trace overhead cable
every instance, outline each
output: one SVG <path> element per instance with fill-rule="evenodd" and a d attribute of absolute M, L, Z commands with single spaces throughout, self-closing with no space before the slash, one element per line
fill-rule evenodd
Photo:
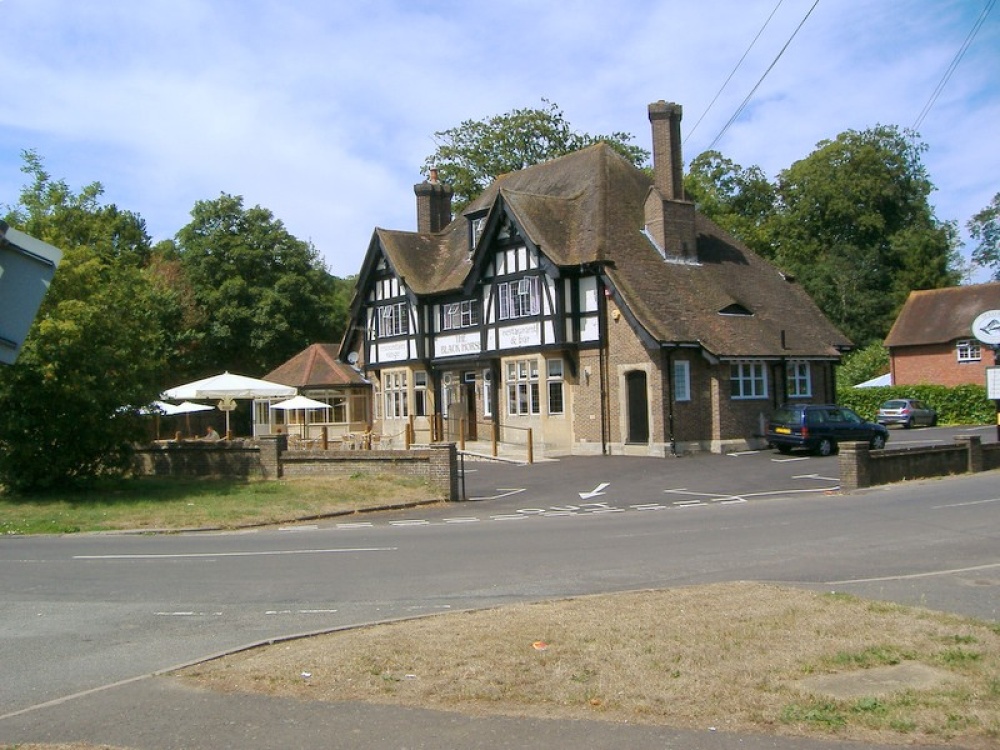
<path fill-rule="evenodd" d="M 942 78 L 926 103 L 912 126 L 913 131 L 919 129 L 923 121 L 933 107 L 957 67 L 995 4 L 996 0 L 989 0 L 974 24 L 972 29 L 952 61 Z"/>
<path fill-rule="evenodd" d="M 731 125 L 736 121 L 747 105 L 760 85 L 775 66 L 818 4 L 820 0 L 816 0 L 812 6 L 786 42 L 775 58 L 730 119 L 709 146 L 707 150 L 712 150 L 722 138 L 728 130 Z"/>
<path fill-rule="evenodd" d="M 783 2 L 783 0 L 778 0 L 778 2 L 752 41 L 749 46 L 728 76 L 708 106 L 691 129 L 687 133 L 683 140 L 684 144 L 694 132 L 714 105 L 728 84 L 747 57 Z"/>

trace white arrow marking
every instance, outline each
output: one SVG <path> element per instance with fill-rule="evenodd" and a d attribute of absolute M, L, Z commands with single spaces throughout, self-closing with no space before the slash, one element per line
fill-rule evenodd
<path fill-rule="evenodd" d="M 599 484 L 593 491 L 586 493 L 582 492 L 578 493 L 581 499 L 589 499 L 593 497 L 598 496 L 603 494 L 603 490 L 607 488 L 610 483 L 603 482 Z"/>

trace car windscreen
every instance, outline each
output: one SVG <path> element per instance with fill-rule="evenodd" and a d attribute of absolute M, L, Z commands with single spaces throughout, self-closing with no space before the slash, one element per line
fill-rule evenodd
<path fill-rule="evenodd" d="M 884 403 L 881 408 L 884 409 L 899 409 L 907 407 L 907 402 L 902 400 L 891 400 Z"/>

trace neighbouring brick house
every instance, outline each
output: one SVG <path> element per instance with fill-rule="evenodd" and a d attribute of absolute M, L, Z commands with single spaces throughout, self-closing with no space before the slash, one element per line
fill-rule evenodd
<path fill-rule="evenodd" d="M 986 368 L 995 364 L 994 355 L 989 346 L 979 343 L 973 332 L 973 322 L 981 313 L 1000 309 L 1000 283 L 981 284 L 911 292 L 884 342 L 889 352 L 892 384 L 899 385 L 934 384 L 949 386 L 968 384 L 984 385 L 986 381 Z"/>
<path fill-rule="evenodd" d="M 411 425 L 416 439 L 488 437 L 495 429 L 503 442 L 519 442 L 530 427 L 536 448 L 546 454 L 624 454 L 661 456 L 695 450 L 725 451 L 761 445 L 762 422 L 774 406 L 789 399 L 828 401 L 835 397 L 835 366 L 851 344 L 820 312 L 801 286 L 699 214 L 683 192 L 680 130 L 681 106 L 660 101 L 649 106 L 654 158 L 653 178 L 603 143 L 500 177 L 453 221 L 450 190 L 432 171 L 429 180 L 416 185 L 417 232 L 376 229 L 359 273 L 348 332 L 341 347 L 374 383 L 374 430 L 390 435 Z"/>

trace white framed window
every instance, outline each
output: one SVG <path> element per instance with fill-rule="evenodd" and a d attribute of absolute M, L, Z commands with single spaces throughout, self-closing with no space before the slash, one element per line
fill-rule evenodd
<path fill-rule="evenodd" d="M 537 276 L 529 276 L 514 281 L 498 283 L 497 288 L 497 293 L 499 300 L 499 318 L 503 320 L 514 319 L 538 314 L 540 309 L 539 280 Z"/>
<path fill-rule="evenodd" d="M 427 391 L 428 379 L 426 371 L 416 371 L 414 374 L 414 416 L 427 416 Z"/>
<path fill-rule="evenodd" d="M 531 359 L 508 361 L 506 371 L 506 386 L 508 406 L 508 414 L 513 416 L 535 414 L 540 414 L 539 369 L 537 360 Z"/>
<path fill-rule="evenodd" d="M 409 332 L 408 304 L 404 301 L 380 306 L 378 310 L 379 337 L 390 337 L 404 335 Z"/>
<path fill-rule="evenodd" d="M 956 345 L 958 362 L 976 362 L 980 361 L 982 356 L 981 351 L 981 346 L 979 340 L 968 339 L 964 340 L 959 340 Z"/>
<path fill-rule="evenodd" d="M 384 415 L 386 419 L 406 418 L 408 414 L 407 383 L 407 371 L 395 371 L 384 374 L 383 381 L 384 403 Z"/>
<path fill-rule="evenodd" d="M 690 378 L 690 362 L 686 360 L 675 360 L 673 363 L 674 399 L 677 402 L 685 402 L 691 400 Z"/>
<path fill-rule="evenodd" d="M 492 418 L 493 414 L 492 409 L 492 372 L 487 368 L 483 373 L 482 397 L 484 418 Z"/>
<path fill-rule="evenodd" d="M 811 369 L 808 362 L 800 361 L 791 361 L 786 364 L 787 396 L 790 398 L 803 398 L 811 396 Z"/>
<path fill-rule="evenodd" d="M 452 330 L 471 327 L 478 325 L 480 321 L 479 304 L 477 300 L 465 300 L 455 303 L 449 303 L 442 305 L 442 317 L 441 326 L 442 330 Z"/>
<path fill-rule="evenodd" d="M 564 375 L 563 360 L 559 358 L 546 359 L 547 390 L 548 404 L 548 415 L 560 415 L 565 413 L 564 398 Z"/>
<path fill-rule="evenodd" d="M 731 399 L 761 399 L 767 396 L 767 384 L 766 369 L 763 362 L 745 361 L 747 362 L 735 362 L 731 364 L 730 384 L 731 388 Z"/>

